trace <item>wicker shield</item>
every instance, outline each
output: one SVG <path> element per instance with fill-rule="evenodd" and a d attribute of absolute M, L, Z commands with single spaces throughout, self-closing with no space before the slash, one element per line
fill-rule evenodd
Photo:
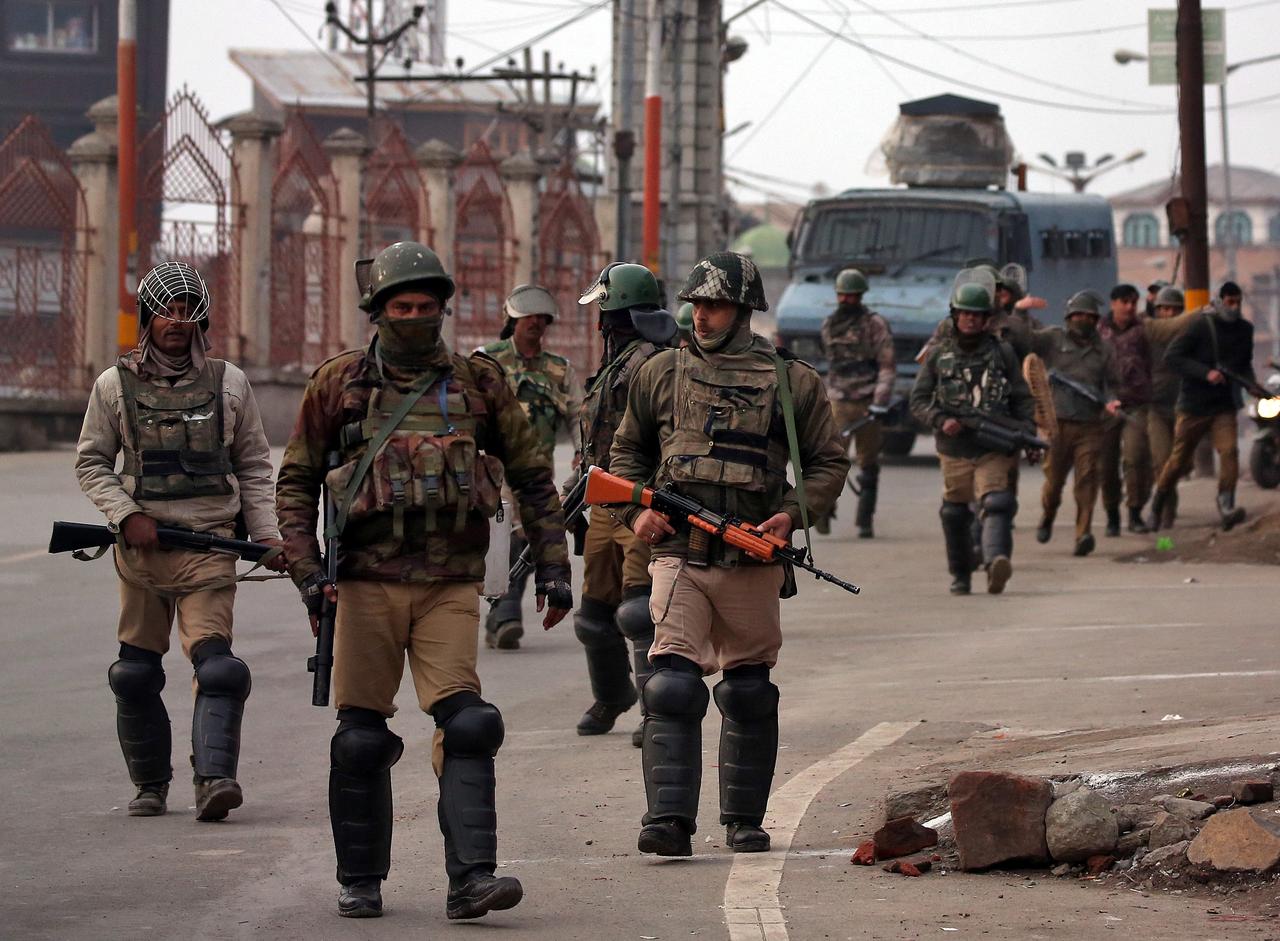
<path fill-rule="evenodd" d="M 1043 360 L 1036 353 L 1029 353 L 1023 361 L 1023 375 L 1030 389 L 1034 402 L 1035 423 L 1040 437 L 1052 443 L 1057 431 L 1057 419 L 1050 380 Z"/>

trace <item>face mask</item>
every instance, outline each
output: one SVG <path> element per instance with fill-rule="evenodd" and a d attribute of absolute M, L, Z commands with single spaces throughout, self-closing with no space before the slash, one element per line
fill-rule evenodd
<path fill-rule="evenodd" d="M 1070 334 L 1082 340 L 1090 340 L 1097 335 L 1097 328 L 1096 323 L 1089 321 L 1081 322 L 1077 321 L 1068 326 Z"/>
<path fill-rule="evenodd" d="M 1226 323 L 1231 323 L 1239 320 L 1241 316 L 1241 308 L 1237 307 L 1229 307 L 1220 303 L 1215 305 L 1215 315 L 1222 321 Z"/>
<path fill-rule="evenodd" d="M 378 349 L 384 361 L 392 366 L 411 368 L 428 365 L 435 358 L 440 341 L 443 317 L 421 317 L 393 320 L 383 316 L 377 320 Z"/>
<path fill-rule="evenodd" d="M 853 315 L 861 311 L 861 304 L 844 304 L 842 303 L 837 305 L 836 312 L 838 315 L 847 316 Z"/>

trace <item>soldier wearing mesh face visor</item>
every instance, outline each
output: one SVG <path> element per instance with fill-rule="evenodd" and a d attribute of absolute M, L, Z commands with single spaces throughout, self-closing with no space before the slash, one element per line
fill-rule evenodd
<path fill-rule="evenodd" d="M 186 263 L 165 262 L 147 273 L 138 286 L 140 344 L 97 378 L 91 394 L 77 450 L 76 471 L 81 487 L 121 537 L 113 553 L 120 583 L 119 658 L 107 672 L 117 705 L 117 728 L 128 771 L 137 792 L 127 811 L 132 816 L 163 815 L 172 773 L 170 723 L 160 693 L 166 681 L 162 663 L 176 616 L 183 653 L 194 665 L 196 695 L 193 714 L 192 753 L 197 820 L 221 820 L 242 803 L 242 789 L 236 779 L 243 707 L 250 690 L 250 669 L 231 650 L 235 571 L 233 558 L 158 546 L 157 525 L 180 527 L 231 537 L 241 516 L 252 540 L 280 545 L 273 509 L 272 464 L 257 405 L 246 377 L 235 365 L 208 356 L 209 292 L 197 271 Z M 117 474 L 116 457 L 123 451 L 123 467 Z"/>

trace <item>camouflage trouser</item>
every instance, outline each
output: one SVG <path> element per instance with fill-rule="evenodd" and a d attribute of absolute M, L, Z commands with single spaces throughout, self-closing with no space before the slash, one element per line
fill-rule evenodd
<path fill-rule="evenodd" d="M 1105 422 L 1099 458 L 1099 468 L 1103 505 L 1108 511 L 1120 509 L 1122 497 L 1122 478 L 1124 502 L 1130 509 L 1138 509 L 1145 505 L 1151 491 L 1153 471 L 1148 440 L 1148 407 L 1140 406 L 1126 410 L 1134 417 L 1132 421 L 1116 418 Z"/>
<path fill-rule="evenodd" d="M 1098 489 L 1097 464 L 1103 429 L 1102 422 L 1061 420 L 1044 465 L 1045 478 L 1042 493 L 1042 506 L 1045 516 L 1050 518 L 1056 515 L 1068 474 L 1074 472 L 1074 494 L 1076 505 L 1075 536 L 1077 540 L 1089 533 Z"/>
<path fill-rule="evenodd" d="M 1172 451 L 1169 458 L 1160 471 L 1156 487 L 1160 490 L 1169 491 L 1174 489 L 1179 479 L 1189 471 L 1194 460 L 1195 449 L 1207 433 L 1221 461 L 1218 482 L 1218 492 L 1234 490 L 1238 481 L 1239 463 L 1236 416 L 1234 411 L 1201 416 L 1178 413 L 1176 422 Z"/>

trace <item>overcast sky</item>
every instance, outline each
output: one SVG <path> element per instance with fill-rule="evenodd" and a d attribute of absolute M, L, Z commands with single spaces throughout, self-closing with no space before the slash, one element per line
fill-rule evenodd
<path fill-rule="evenodd" d="M 808 187 L 820 182 L 833 189 L 888 182 L 872 158 L 901 101 L 951 91 L 1000 103 L 1018 152 L 1034 163 L 1035 154 L 1083 150 L 1090 158 L 1145 149 L 1146 158 L 1101 177 L 1090 189 L 1107 195 L 1171 174 L 1177 153 L 1176 98 L 1172 86 L 1148 86 L 1145 64 L 1117 65 L 1112 54 L 1118 47 L 1146 51 L 1146 3 L 1122 0 L 770 0 L 734 21 L 731 32 L 749 41 L 749 52 L 729 68 L 726 84 L 726 127 L 750 120 L 753 126 L 725 141 L 728 166 L 789 182 L 760 182 L 766 190 L 803 200 Z M 318 0 L 171 0 L 170 90 L 186 83 L 196 89 L 216 119 L 251 106 L 250 81 L 227 57 L 228 48 L 305 48 L 319 36 L 324 4 Z M 446 51 L 473 64 L 524 42 L 591 5 L 584 0 L 451 0 Z M 1232 164 L 1280 172 L 1280 101 L 1230 108 Z M 1228 62 L 1280 52 L 1280 0 L 1225 0 Z M 537 45 L 571 68 L 597 68 L 603 83 L 609 82 L 611 17 L 607 5 Z M 1280 60 L 1241 69 L 1229 79 L 1230 102 L 1280 95 Z M 1207 115 L 1207 157 L 1211 164 L 1221 159 L 1220 123 L 1215 110 Z M 1061 191 L 1070 188 L 1047 175 L 1032 174 L 1032 188 Z M 726 18 L 747 6 L 749 0 L 726 0 Z M 1097 113 L 1088 109 L 1119 111 L 1165 109 L 1161 114 Z M 1217 105 L 1217 87 L 1206 88 L 1206 103 Z M 882 55 L 872 55 L 846 41 L 863 42 Z M 925 76 L 902 62 L 946 76 Z M 608 110 L 607 84 L 599 94 Z M 737 190 L 744 200 L 760 194 Z"/>

